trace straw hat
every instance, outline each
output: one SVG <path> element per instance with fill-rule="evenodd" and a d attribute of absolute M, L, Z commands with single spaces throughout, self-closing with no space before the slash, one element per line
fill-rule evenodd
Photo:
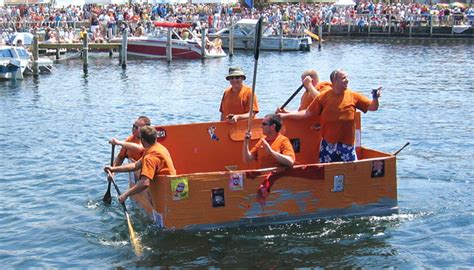
<path fill-rule="evenodd" d="M 241 76 L 244 78 L 245 81 L 246 77 L 243 71 L 242 71 L 240 67 L 230 67 L 229 69 L 229 73 L 226 77 L 226 80 L 229 80 L 230 77 L 234 77 Z"/>

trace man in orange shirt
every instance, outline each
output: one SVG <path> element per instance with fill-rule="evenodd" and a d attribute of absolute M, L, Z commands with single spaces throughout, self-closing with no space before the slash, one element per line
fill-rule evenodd
<path fill-rule="evenodd" d="M 244 162 L 249 162 L 252 160 L 257 160 L 258 167 L 261 168 L 284 166 L 292 167 L 295 161 L 295 154 L 292 146 L 288 138 L 280 134 L 280 131 L 282 124 L 280 117 L 275 114 L 270 114 L 265 116 L 262 122 L 262 129 L 265 136 L 261 138 L 253 148 L 249 152 L 249 141 L 251 137 L 251 133 L 247 133 L 245 138 L 242 152 Z"/>
<path fill-rule="evenodd" d="M 237 122 L 239 120 L 248 119 L 251 107 L 253 111 L 255 116 L 259 111 L 257 98 L 255 95 L 253 101 L 253 105 L 250 104 L 252 92 L 252 88 L 242 83 L 246 78 L 244 72 L 238 67 L 229 67 L 229 73 L 225 78 L 230 82 L 231 86 L 225 89 L 221 102 L 220 107 L 221 116 L 220 121 L 226 121 L 233 123 Z"/>
<path fill-rule="evenodd" d="M 114 166 L 118 166 L 122 165 L 125 158 L 127 158 L 133 162 L 139 160 L 142 156 L 145 150 L 141 143 L 140 138 L 140 128 L 144 126 L 150 126 L 151 122 L 149 118 L 145 116 L 141 116 L 137 118 L 132 126 L 132 135 L 128 136 L 125 141 L 121 141 L 115 138 L 111 138 L 109 142 L 114 145 L 120 145 L 122 146 L 121 150 L 117 156 L 114 161 Z"/>
<path fill-rule="evenodd" d="M 280 113 L 282 118 L 305 119 L 316 115 L 321 117 L 321 126 L 322 140 L 320 146 L 320 150 L 319 161 L 323 163 L 343 161 L 352 161 L 357 160 L 354 143 L 355 141 L 355 116 L 356 108 L 364 112 L 378 110 L 379 104 L 378 99 L 381 94 L 381 86 L 372 92 L 372 101 L 360 94 L 349 89 L 348 84 L 349 80 L 345 71 L 339 69 L 332 72 L 330 77 L 332 84 L 332 89 L 319 94 L 313 101 L 306 110 L 289 113 Z"/>
<path fill-rule="evenodd" d="M 122 203 L 130 196 L 141 192 L 149 187 L 151 181 L 156 181 L 159 175 L 176 175 L 176 171 L 174 167 L 172 159 L 169 152 L 166 147 L 157 142 L 156 143 L 157 136 L 157 132 L 155 128 L 148 126 L 144 126 L 140 128 L 140 139 L 145 151 L 142 158 L 138 162 L 131 163 L 116 167 L 106 166 L 103 171 L 118 172 L 127 172 L 141 170 L 139 181 L 135 185 L 123 192 L 119 199 L 120 203 Z"/>

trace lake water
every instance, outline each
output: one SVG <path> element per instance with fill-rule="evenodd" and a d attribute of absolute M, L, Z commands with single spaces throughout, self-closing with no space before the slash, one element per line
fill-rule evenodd
<path fill-rule="evenodd" d="M 220 119 L 218 109 L 223 89 L 229 84 L 224 78 L 230 65 L 241 66 L 247 74 L 247 83 L 251 86 L 254 63 L 253 54 L 236 51 L 235 57 L 200 61 L 129 61 L 126 71 L 119 67 L 117 57 L 110 60 L 106 54 L 91 54 L 89 68 L 86 76 L 80 60 L 64 61 L 56 65 L 53 74 L 16 82 L 0 81 L 0 148 L 2 157 L 0 163 L 0 263 L 6 268 L 95 268 L 179 266 L 184 267 L 269 268 L 318 267 L 339 268 L 346 267 L 455 268 L 474 268 L 474 164 L 474 108 L 474 47 L 472 42 L 422 41 L 404 41 L 334 40 L 324 44 L 322 52 L 315 48 L 310 52 L 262 52 L 258 64 L 256 91 L 261 107 L 261 115 L 272 112 L 287 99 L 300 84 L 299 76 L 304 69 L 317 68 L 322 80 L 328 80 L 330 71 L 341 67 L 348 71 L 351 88 L 369 96 L 370 89 L 380 85 L 384 86 L 380 110 L 363 115 L 363 145 L 387 152 L 394 152 L 408 141 L 412 144 L 398 155 L 398 187 L 399 213 L 391 216 L 323 219 L 294 224 L 195 232 L 157 232 L 140 210 L 128 204 L 135 229 L 146 249 L 142 257 L 136 258 L 131 247 L 122 209 L 115 199 L 111 206 L 104 206 L 101 200 L 107 186 L 102 168 L 110 160 L 110 146 L 107 141 L 112 135 L 123 138 L 129 134 L 132 121 L 139 115 L 148 115 L 155 124 L 168 124 L 213 121 Z M 117 179 L 123 191 L 127 182 L 123 175 Z M 289 106 L 296 109 L 299 97 Z"/>

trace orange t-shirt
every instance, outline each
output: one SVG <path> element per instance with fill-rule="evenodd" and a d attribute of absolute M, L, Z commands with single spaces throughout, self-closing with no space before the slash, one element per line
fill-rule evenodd
<path fill-rule="evenodd" d="M 368 98 L 360 94 L 349 89 L 346 89 L 343 93 L 337 94 L 333 91 L 326 91 L 317 96 L 307 109 L 307 110 L 316 115 L 320 115 L 321 129 L 322 136 L 325 141 L 329 143 L 343 143 L 349 145 L 354 145 L 355 137 L 355 116 L 356 108 L 366 113 L 371 102 Z"/>
<path fill-rule="evenodd" d="M 120 156 L 123 160 L 126 157 L 135 161 L 139 160 L 142 156 L 144 151 L 134 151 L 127 149 L 124 147 L 122 147 L 119 153 L 119 158 Z M 131 135 L 125 140 L 126 142 L 135 143 L 141 145 L 141 143 L 140 139 L 132 135 Z"/>
<path fill-rule="evenodd" d="M 306 90 L 302 96 L 300 106 L 298 109 L 298 111 L 304 110 L 308 108 L 308 107 L 314 99 L 307 90 Z M 324 91 L 332 89 L 332 83 L 330 82 L 328 82 L 324 81 L 326 82 L 321 82 L 316 85 L 316 89 L 320 92 L 319 93 L 325 92 Z"/>
<path fill-rule="evenodd" d="M 263 168 L 274 167 L 282 166 L 282 164 L 277 161 L 272 155 L 265 150 L 262 144 L 262 140 L 266 139 L 266 137 L 262 137 L 257 143 L 251 150 L 251 154 L 256 154 L 256 158 L 259 168 Z M 275 140 L 271 141 L 267 140 L 273 150 L 280 153 L 284 155 L 291 156 L 294 161 L 295 159 L 295 154 L 291 143 L 289 139 L 283 135 L 279 134 Z"/>
<path fill-rule="evenodd" d="M 176 175 L 176 171 L 173 164 L 170 154 L 166 147 L 165 147 L 159 143 L 155 143 L 155 144 L 146 150 L 142 158 L 142 167 L 140 176 L 144 176 L 151 180 L 155 180 L 159 175 Z"/>
<path fill-rule="evenodd" d="M 225 90 L 221 101 L 220 110 L 219 110 L 222 114 L 226 116 L 229 114 L 242 114 L 250 112 L 250 102 L 252 93 L 252 89 L 249 86 L 243 85 L 241 89 L 238 93 L 234 93 L 230 86 Z M 255 94 L 253 102 L 253 110 L 256 114 L 259 111 L 257 97 Z"/>

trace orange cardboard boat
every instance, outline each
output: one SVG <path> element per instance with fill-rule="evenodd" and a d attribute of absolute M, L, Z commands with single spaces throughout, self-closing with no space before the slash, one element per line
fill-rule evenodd
<path fill-rule="evenodd" d="M 360 113 L 356 113 L 356 144 L 359 161 L 318 164 L 320 131 L 312 125 L 316 119 L 305 121 L 285 120 L 282 133 L 290 139 L 296 152 L 296 165 L 292 168 L 274 168 L 256 169 L 256 164 L 245 164 L 242 159 L 242 147 L 247 125 L 247 121 L 230 124 L 226 122 L 216 122 L 161 126 L 156 127 L 159 134 L 158 141 L 167 147 L 173 159 L 178 176 L 163 176 L 157 181 L 152 181 L 149 189 L 132 197 L 151 218 L 157 226 L 167 229 L 208 229 L 246 225 L 257 225 L 292 222 L 325 217 L 361 215 L 387 215 L 398 211 L 397 201 L 396 156 L 370 149 L 361 146 Z M 251 147 L 261 136 L 261 118 L 252 121 L 252 136 Z M 269 194 L 264 194 L 257 192 L 262 184 L 270 187 Z M 135 184 L 134 178 L 130 177 L 130 186 Z"/>

